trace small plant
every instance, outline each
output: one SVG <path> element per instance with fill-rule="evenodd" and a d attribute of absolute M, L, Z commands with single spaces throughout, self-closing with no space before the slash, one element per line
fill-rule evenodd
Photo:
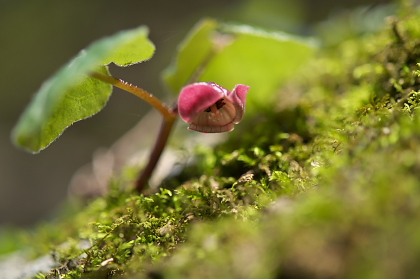
<path fill-rule="evenodd" d="M 176 94 L 182 92 L 175 104 L 169 107 L 147 91 L 112 76 L 107 66 L 111 63 L 124 67 L 148 60 L 154 55 L 155 47 L 148 37 L 148 29 L 144 26 L 131 30 L 123 31 L 113 36 L 96 41 L 80 53 L 43 84 L 13 130 L 12 137 L 17 146 L 34 153 L 40 152 L 61 135 L 66 128 L 75 122 L 91 116 L 99 112 L 106 104 L 114 86 L 122 89 L 137 96 L 150 104 L 162 114 L 163 118 L 161 129 L 150 156 L 149 162 L 137 180 L 136 189 L 142 191 L 153 171 L 165 146 L 179 112 L 181 116 L 189 125 L 189 129 L 205 133 L 226 132 L 233 130 L 233 125 L 241 121 L 245 108 L 245 98 L 250 87 L 256 91 L 250 99 L 251 113 L 268 106 L 272 100 L 269 95 L 304 62 L 314 53 L 313 42 L 295 37 L 279 32 L 267 31 L 243 25 L 227 24 L 211 19 L 204 19 L 197 24 L 180 46 L 175 59 L 171 66 L 163 74 L 163 78 L 169 90 Z M 232 93 L 223 87 L 231 88 L 237 84 Z M 213 81 L 207 83 L 197 81 Z"/>

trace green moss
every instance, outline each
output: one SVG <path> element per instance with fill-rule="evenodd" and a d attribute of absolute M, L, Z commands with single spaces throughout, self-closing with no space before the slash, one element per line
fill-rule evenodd
<path fill-rule="evenodd" d="M 55 258 L 62 266 L 41 278 L 217 278 L 410 278 L 417 276 L 417 264 L 420 259 L 420 118 L 418 110 L 420 103 L 419 61 L 420 13 L 417 9 L 403 9 L 399 18 L 392 18 L 381 32 L 358 35 L 325 47 L 303 72 L 279 92 L 278 103 L 273 110 L 247 116 L 227 141 L 212 149 L 202 146 L 197 147 L 197 164 L 186 167 L 180 175 L 164 182 L 166 188 L 148 196 L 138 195 L 125 188 L 124 177 L 115 179 L 107 196 L 94 201 L 73 217 L 51 226 L 64 228 L 61 236 L 54 241 Z M 66 242 L 64 246 L 55 245 L 59 241 Z M 45 235 L 39 239 L 53 238 Z"/>

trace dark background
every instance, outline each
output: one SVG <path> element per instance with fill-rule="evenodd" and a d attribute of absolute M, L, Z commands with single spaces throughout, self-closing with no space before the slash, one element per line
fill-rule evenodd
<path fill-rule="evenodd" d="M 10 143 L 10 131 L 21 113 L 41 84 L 80 50 L 96 39 L 110 35 L 120 30 L 146 25 L 150 28 L 150 37 L 158 49 L 150 61 L 124 69 L 112 69 L 113 75 L 140 86 L 162 98 L 166 93 L 160 79 L 160 73 L 170 62 L 177 45 L 196 22 L 204 16 L 282 30 L 299 34 L 310 35 L 317 23 L 338 15 L 349 8 L 389 2 L 383 1 L 290 0 L 286 1 L 252 0 L 183 0 L 177 1 L 145 0 L 101 1 L 85 0 L 0 0 L 0 214 L 0 230 L 3 225 L 30 226 L 41 220 L 50 218 L 67 197 L 69 183 L 74 172 L 81 166 L 90 161 L 95 150 L 101 147 L 108 147 L 139 121 L 149 108 L 133 96 L 115 89 L 108 104 L 103 111 L 91 118 L 77 123 L 68 129 L 57 141 L 39 154 L 33 155 L 17 149 Z"/>

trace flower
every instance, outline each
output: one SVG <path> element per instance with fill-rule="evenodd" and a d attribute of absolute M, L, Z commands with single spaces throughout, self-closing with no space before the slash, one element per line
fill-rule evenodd
<path fill-rule="evenodd" d="M 188 129 L 204 133 L 215 133 L 228 132 L 234 130 L 234 125 L 240 122 L 244 116 L 246 96 L 250 86 L 240 84 L 235 86 L 232 92 L 213 82 L 198 82 L 188 85 L 182 89 L 178 99 L 178 110 L 181 117 L 189 125 Z"/>

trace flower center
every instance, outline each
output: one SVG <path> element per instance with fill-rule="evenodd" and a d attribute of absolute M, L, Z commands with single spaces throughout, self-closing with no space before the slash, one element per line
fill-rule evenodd
<path fill-rule="evenodd" d="M 209 107 L 204 111 L 207 112 L 216 112 L 216 110 L 219 110 L 225 105 L 227 104 L 225 103 L 223 98 L 219 100 L 215 103 L 215 104 L 210 107 Z"/>

